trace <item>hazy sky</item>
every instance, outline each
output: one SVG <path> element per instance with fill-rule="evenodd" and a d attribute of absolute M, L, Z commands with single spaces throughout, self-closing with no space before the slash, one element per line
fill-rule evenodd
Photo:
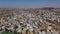
<path fill-rule="evenodd" d="M 60 7 L 60 0 L 0 0 L 0 7 L 16 7 L 25 8 L 29 8 L 32 7 L 30 8 L 34 7 L 32 8 L 41 7 Z"/>

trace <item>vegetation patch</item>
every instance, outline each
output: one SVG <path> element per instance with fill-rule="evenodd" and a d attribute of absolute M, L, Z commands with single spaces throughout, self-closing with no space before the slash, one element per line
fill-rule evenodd
<path fill-rule="evenodd" d="M 5 31 L 1 33 L 0 34 L 15 34 L 13 32 Z"/>

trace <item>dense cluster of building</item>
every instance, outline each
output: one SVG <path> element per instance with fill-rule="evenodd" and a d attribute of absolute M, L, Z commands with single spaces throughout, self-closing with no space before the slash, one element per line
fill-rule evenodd
<path fill-rule="evenodd" d="M 20 33 L 20 34 L 59 34 L 60 31 L 58 31 L 60 29 L 59 27 L 59 25 L 57 26 L 58 23 L 60 23 L 60 15 L 57 16 L 56 14 L 58 14 L 55 12 L 56 10 L 54 11 L 55 10 L 50 8 L 50 9 L 28 9 L 26 10 L 26 9 L 20 9 L 20 10 L 18 9 L 18 10 L 12 10 L 12 11 L 11 10 L 8 10 L 6 11 L 6 8 L 4 10 L 5 11 L 4 13 L 2 12 L 1 12 L 2 10 L 0 11 L 1 13 L 0 13 L 1 17 L 0 17 L 0 33 L 4 31 L 15 32 L 16 31 L 16 33 Z M 1 13 L 4 15 L 1 15 Z M 10 11 L 11 11 L 11 12 Z M 6 13 L 5 12 L 6 12 Z M 4 13 L 5 13 L 5 14 Z"/>

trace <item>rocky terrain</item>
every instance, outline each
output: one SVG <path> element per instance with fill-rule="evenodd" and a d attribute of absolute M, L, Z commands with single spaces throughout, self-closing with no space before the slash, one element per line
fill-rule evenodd
<path fill-rule="evenodd" d="M 15 34 L 60 34 L 60 8 L 34 8 L 36 9 L 30 8 L 26 9 L 12 8 L 0 8 L 0 33 L 4 31 L 15 32 Z"/>

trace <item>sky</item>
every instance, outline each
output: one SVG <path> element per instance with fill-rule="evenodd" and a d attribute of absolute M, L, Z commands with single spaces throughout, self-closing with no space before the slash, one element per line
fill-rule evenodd
<path fill-rule="evenodd" d="M 26 8 L 35 8 L 48 7 L 55 7 L 60 8 L 60 0 L 0 0 L 0 7 L 13 7 Z"/>

